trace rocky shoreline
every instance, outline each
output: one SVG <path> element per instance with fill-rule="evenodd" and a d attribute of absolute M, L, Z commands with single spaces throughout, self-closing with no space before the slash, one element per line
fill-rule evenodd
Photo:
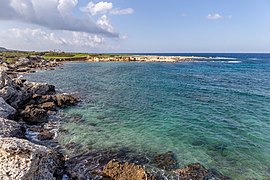
<path fill-rule="evenodd" d="M 56 114 L 58 110 L 67 106 L 75 105 L 80 101 L 74 95 L 57 92 L 54 86 L 44 83 L 30 82 L 18 75 L 24 73 L 34 72 L 38 69 L 47 70 L 51 70 L 62 64 L 62 62 L 45 60 L 43 57 L 35 56 L 36 57 L 22 58 L 11 64 L 4 63 L 0 64 L 0 179 L 32 179 L 36 180 L 59 179 L 104 179 L 123 180 L 156 179 L 187 179 L 231 179 L 214 170 L 210 170 L 198 163 L 183 166 L 178 164 L 173 152 L 168 152 L 154 156 L 150 159 L 138 156 L 130 156 L 129 151 L 124 149 L 116 151 L 111 150 L 93 151 L 76 153 L 76 156 L 69 157 L 63 153 L 62 148 L 55 139 L 58 133 L 55 128 L 58 122 L 50 118 Z M 76 150 L 77 145 L 75 143 L 66 145 L 66 149 Z M 155 166 L 155 173 L 144 165 L 150 162 Z"/>

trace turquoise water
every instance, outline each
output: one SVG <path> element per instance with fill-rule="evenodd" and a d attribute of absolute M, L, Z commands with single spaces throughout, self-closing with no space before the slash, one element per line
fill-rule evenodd
<path fill-rule="evenodd" d="M 205 59 L 201 62 L 167 63 L 127 63 L 121 62 L 99 63 L 89 63 L 81 62 L 64 64 L 63 69 L 52 71 L 43 71 L 26 76 L 28 79 L 52 83 L 62 91 L 77 92 L 82 100 L 79 106 L 66 109 L 65 113 L 83 115 L 84 122 L 79 123 L 69 122 L 63 124 L 63 128 L 67 129 L 70 134 L 59 137 L 61 143 L 77 142 L 89 148 L 96 149 L 118 148 L 127 147 L 138 153 L 153 154 L 173 151 L 176 155 L 180 166 L 195 162 L 199 162 L 209 168 L 214 168 L 235 179 L 255 178 L 260 179 L 270 179 L 270 55 L 231 54 L 220 57 Z"/>

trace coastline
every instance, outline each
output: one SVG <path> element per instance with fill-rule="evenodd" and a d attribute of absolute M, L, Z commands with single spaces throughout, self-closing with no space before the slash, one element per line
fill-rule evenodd
<path fill-rule="evenodd" d="M 106 150 L 97 152 L 90 152 L 82 153 L 74 157 L 63 159 L 64 155 L 59 154 L 57 148 L 57 141 L 55 147 L 50 147 L 50 145 L 44 150 L 46 143 L 43 146 L 40 154 L 44 154 L 44 152 L 53 152 L 54 163 L 57 164 L 49 174 L 53 176 L 46 176 L 50 179 L 53 178 L 59 178 L 62 174 L 67 173 L 69 177 L 77 179 L 98 178 L 102 179 L 106 178 L 111 179 L 159 179 L 144 168 L 144 161 L 139 161 L 140 157 L 133 157 L 126 158 L 126 152 L 115 152 L 110 150 Z M 167 170 L 179 177 L 181 179 L 191 179 L 189 178 L 200 179 L 206 177 L 214 177 L 222 179 L 229 179 L 229 178 L 221 174 L 207 169 L 200 164 L 197 163 L 186 166 L 180 169 L 172 152 L 165 152 L 167 153 L 157 155 L 154 160 L 159 170 Z M 77 103 L 77 100 L 67 100 L 65 95 L 61 100 L 57 100 L 57 94 L 54 86 L 46 84 L 39 84 L 43 86 L 36 89 L 35 93 L 32 94 L 26 106 L 34 104 L 34 108 L 28 106 L 28 110 L 36 109 L 36 105 L 42 105 L 42 109 L 47 109 L 54 112 L 67 105 L 73 105 Z M 5 82 L 10 82 L 4 86 L 11 87 L 21 85 L 19 86 L 22 90 L 25 86 L 25 82 L 21 83 L 16 82 L 22 78 L 16 78 L 17 73 L 26 73 L 33 72 L 38 69 L 51 70 L 65 62 L 70 62 L 66 59 L 65 61 L 47 61 L 41 57 L 39 57 L 39 64 L 36 66 L 32 64 L 30 65 L 26 63 L 27 59 L 20 60 L 24 62 L 22 65 L 27 67 L 21 67 L 14 69 L 4 69 L 14 78 L 12 79 L 3 73 L 2 77 L 5 77 Z M 38 135 L 45 141 L 54 139 L 55 135 L 49 132 L 43 132 L 44 127 L 49 126 L 50 129 L 53 125 L 46 122 L 36 122 L 43 125 L 39 128 L 31 125 L 26 128 L 33 130 L 40 131 Z M 8 135 L 8 137 L 0 135 L 5 143 L 20 141 L 21 135 L 16 137 L 18 133 L 13 133 L 14 131 Z M 151 56 L 151 59 L 148 61 L 143 58 L 145 62 L 168 62 L 193 61 L 190 59 L 182 59 L 178 61 L 159 58 Z M 30 125 L 33 121 L 43 119 L 39 116 L 37 119 L 35 112 L 32 117 L 23 115 L 23 125 L 31 118 Z M 119 61 L 117 58 L 112 61 L 110 58 L 100 59 L 92 61 L 87 60 L 87 62 L 96 62 Z M 35 143 L 30 145 L 28 141 L 22 140 L 28 147 L 31 146 L 36 147 Z M 12 118 L 17 113 L 11 113 L 11 115 L 5 117 L 5 119 L 11 118 L 17 120 L 17 118 Z M 48 91 L 44 91 L 40 94 L 35 94 L 44 89 L 44 85 Z M 15 127 L 16 131 L 22 127 L 16 123 Z M 6 123 L 12 124 L 13 121 L 9 120 L 2 120 Z M 65 100 L 65 104 L 59 104 L 54 102 L 60 102 Z M 74 144 L 69 144 L 70 148 L 77 146 Z M 58 177 L 53 177 L 54 173 L 59 174 Z M 92 168 L 93 166 L 97 166 L 99 164 L 97 168 Z M 35 153 L 39 150 L 36 150 L 31 153 Z M 64 165 L 64 160 L 66 160 L 66 165 Z M 125 58 L 121 60 L 126 62 Z M 133 61 L 131 58 L 127 61 Z M 101 159 L 97 159 L 97 157 L 102 157 Z M 39 144 L 36 149 L 40 148 Z M 72 99 L 72 95 L 68 97 Z M 60 168 L 62 172 L 58 172 Z M 19 149 L 23 147 L 16 147 Z M 17 65 L 21 62 L 18 61 Z M 46 157 L 49 159 L 52 157 Z M 73 59 L 72 61 L 77 61 Z"/>

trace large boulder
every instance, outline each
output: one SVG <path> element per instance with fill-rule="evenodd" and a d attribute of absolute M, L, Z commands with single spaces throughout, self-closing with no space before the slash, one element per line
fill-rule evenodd
<path fill-rule="evenodd" d="M 17 112 L 16 109 L 13 108 L 13 107 L 6 103 L 6 102 L 1 96 L 0 98 L 0 117 L 7 119 L 13 119 L 15 116 Z"/>
<path fill-rule="evenodd" d="M 104 173 L 111 178 L 115 180 L 152 180 L 156 179 L 156 178 L 148 173 L 141 165 L 137 165 L 132 163 L 127 162 L 123 163 L 116 160 L 112 160 L 104 167 L 103 172 Z"/>
<path fill-rule="evenodd" d="M 42 123 L 47 122 L 47 111 L 36 105 L 27 105 L 24 110 L 20 113 L 20 115 L 25 122 L 32 124 Z"/>
<path fill-rule="evenodd" d="M 207 179 L 224 180 L 230 180 L 230 178 L 225 176 L 224 175 L 220 173 L 215 170 L 209 170 L 207 169 L 199 163 L 193 163 L 195 164 L 191 164 L 181 169 L 176 170 L 175 172 L 178 174 L 180 180 L 181 179 L 188 179 L 186 180 L 190 179 L 197 180 Z"/>
<path fill-rule="evenodd" d="M 18 123 L 14 121 L 5 119 L 4 118 L 0 118 L 0 137 L 13 137 L 24 138 L 24 130 L 22 126 Z"/>
<path fill-rule="evenodd" d="M 48 83 L 39 83 L 26 81 L 24 84 L 25 88 L 30 92 L 33 94 L 44 95 L 51 94 L 55 93 L 55 86 L 47 84 Z"/>
<path fill-rule="evenodd" d="M 13 86 L 14 85 L 12 79 L 7 75 L 5 71 L 0 71 L 0 89 L 1 89 L 6 86 Z"/>
<path fill-rule="evenodd" d="M 46 147 L 34 144 L 26 140 L 15 138 L 0 138 L 0 179 L 5 180 L 16 179 L 27 180 L 25 179 L 34 180 L 47 180 L 60 179 L 62 171 L 63 161 L 63 156 L 57 153 L 57 152 Z"/>
<path fill-rule="evenodd" d="M 55 96 L 55 102 L 58 107 L 61 107 L 73 105 L 77 103 L 78 103 L 78 99 L 73 96 L 69 94 L 58 94 L 56 95 Z"/>

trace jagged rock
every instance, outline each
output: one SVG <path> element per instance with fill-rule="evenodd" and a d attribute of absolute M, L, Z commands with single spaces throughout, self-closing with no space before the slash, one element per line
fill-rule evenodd
<path fill-rule="evenodd" d="M 48 83 L 39 83 L 26 81 L 24 84 L 27 90 L 31 92 L 32 94 L 45 95 L 55 93 L 55 86 L 47 84 Z"/>
<path fill-rule="evenodd" d="M 55 151 L 39 145 L 34 144 L 26 140 L 15 138 L 0 138 L 0 179 L 4 180 L 17 179 L 46 180 L 61 179 L 62 172 L 61 172 L 63 164 L 63 156 L 59 154 Z"/>
<path fill-rule="evenodd" d="M 13 119 L 15 116 L 17 112 L 16 109 L 15 109 L 5 102 L 5 101 L 1 96 L 0 99 L 0 117 L 7 119 Z"/>
<path fill-rule="evenodd" d="M 103 172 L 104 173 L 108 176 L 115 180 L 152 180 L 156 179 L 155 177 L 151 175 L 140 165 L 136 165 L 128 162 L 122 163 L 116 160 L 112 160 L 104 167 Z"/>
<path fill-rule="evenodd" d="M 12 79 L 7 75 L 5 71 L 0 71 L 0 89 L 1 89 L 6 86 L 13 86 L 14 85 Z"/>
<path fill-rule="evenodd" d="M 49 110 L 53 111 L 56 110 L 56 106 L 54 102 L 45 102 L 41 104 L 39 104 L 39 108 L 40 106 L 43 110 L 44 109 L 48 111 Z"/>
<path fill-rule="evenodd" d="M 57 94 L 56 96 L 55 94 L 56 105 L 59 107 L 61 107 L 73 105 L 77 103 L 78 103 L 78 99 L 71 95 L 67 94 Z"/>
<path fill-rule="evenodd" d="M 24 121 L 28 123 L 34 123 L 32 124 L 47 122 L 47 111 L 36 105 L 27 105 L 25 108 L 20 114 Z"/>
<path fill-rule="evenodd" d="M 163 154 L 160 154 L 154 157 L 154 162 L 157 166 L 159 168 L 167 170 L 171 170 L 176 169 L 178 164 L 177 165 L 177 161 L 172 151 L 169 151 Z"/>
<path fill-rule="evenodd" d="M 179 176 L 180 179 L 187 180 L 191 180 L 189 179 L 196 180 L 210 179 L 221 180 L 230 180 L 230 178 L 225 176 L 218 172 L 214 170 L 209 170 L 207 169 L 199 163 L 195 163 L 187 166 L 181 169 L 179 169 L 175 171 Z"/>
<path fill-rule="evenodd" d="M 18 123 L 14 121 L 5 119 L 4 118 L 0 118 L 0 137 L 13 137 L 24 138 L 24 130 L 22 126 Z"/>

